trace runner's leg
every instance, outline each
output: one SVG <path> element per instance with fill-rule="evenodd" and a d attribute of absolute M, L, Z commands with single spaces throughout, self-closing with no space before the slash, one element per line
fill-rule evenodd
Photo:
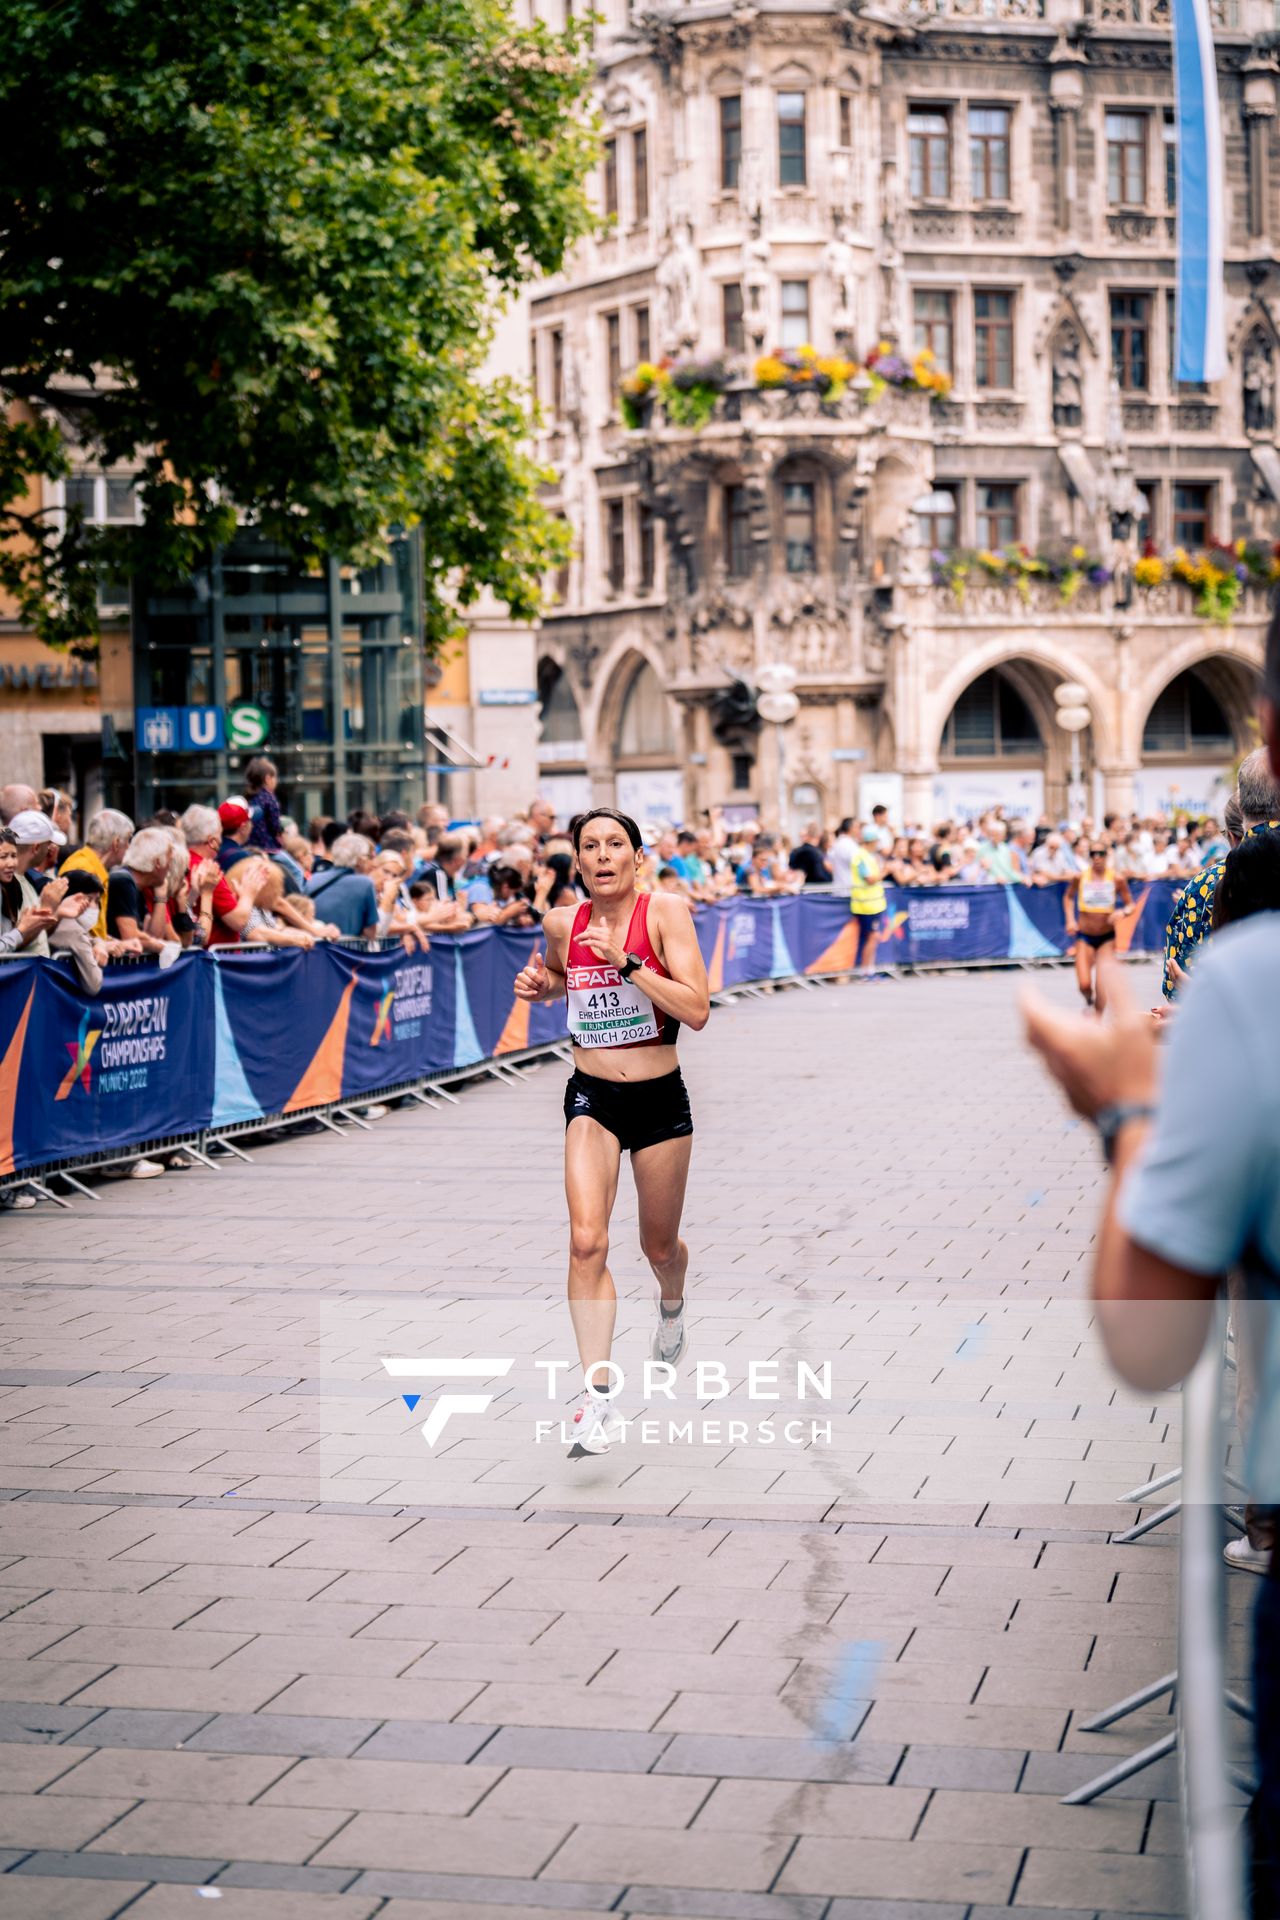
<path fill-rule="evenodd" d="M 621 1150 L 618 1138 L 592 1118 L 583 1116 L 571 1120 L 565 1134 L 565 1183 L 570 1221 L 570 1249 L 568 1283 L 569 1308 L 583 1370 L 610 1358 L 616 1310 L 616 1294 L 608 1266 L 609 1224 L 618 1184 Z M 609 1375 L 600 1372 L 598 1384 L 607 1388 Z"/>
<path fill-rule="evenodd" d="M 1078 986 L 1087 1008 L 1093 1001 L 1092 970 L 1096 952 L 1081 936 L 1077 936 L 1075 947 L 1075 970 Z"/>
<path fill-rule="evenodd" d="M 663 1302 L 674 1307 L 683 1297 L 689 1251 L 679 1232 L 693 1141 L 687 1134 L 632 1153 L 632 1165 L 638 1201 L 638 1217 L 641 1247 L 659 1284 Z"/>
<path fill-rule="evenodd" d="M 1095 980 L 1094 1001 L 1095 1011 L 1100 1019 L 1103 1015 L 1108 997 L 1109 971 L 1114 962 L 1112 958 L 1115 949 L 1109 942 L 1105 947 L 1098 949 L 1095 954 Z"/>

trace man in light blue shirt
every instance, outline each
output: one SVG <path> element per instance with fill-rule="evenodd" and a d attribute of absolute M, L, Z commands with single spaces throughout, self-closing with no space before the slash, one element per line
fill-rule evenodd
<path fill-rule="evenodd" d="M 1096 1122 L 1115 1175 L 1098 1240 L 1092 1285 L 1100 1327 L 1112 1361 L 1125 1378 L 1142 1389 L 1165 1388 L 1192 1370 L 1205 1337 L 1214 1300 L 1231 1268 L 1245 1267 L 1257 1308 L 1250 1331 L 1258 1343 L 1258 1394 L 1244 1468 L 1250 1497 L 1255 1504 L 1280 1508 L 1280 969 L 1280 911 L 1266 911 L 1216 934 L 1175 1016 L 1163 1074 L 1158 1072 L 1156 1028 L 1113 972 L 1113 1019 L 1083 1028 L 1034 995 L 1025 1001 L 1029 1036 L 1079 1112 Z M 1254 1708 L 1260 1785 L 1250 1811 L 1255 1916 L 1280 1913 L 1280 1576 L 1274 1547 L 1259 1596 L 1254 1627 Z M 1272 768 L 1280 779 L 1280 610 L 1269 628 L 1260 721 Z"/>

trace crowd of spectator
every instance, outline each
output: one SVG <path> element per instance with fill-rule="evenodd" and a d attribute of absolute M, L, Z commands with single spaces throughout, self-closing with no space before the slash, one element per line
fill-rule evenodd
<path fill-rule="evenodd" d="M 0 790 L 0 955 L 69 953 L 86 988 L 96 991 L 102 965 L 114 958 L 153 954 L 166 967 L 184 948 L 255 944 L 309 948 L 322 941 L 393 939 L 425 952 L 431 935 L 489 925 L 534 928 L 548 909 L 578 896 L 572 842 L 542 797 L 514 816 L 452 826 L 445 806 L 428 802 L 412 816 L 400 811 L 295 820 L 280 808 L 275 764 L 259 756 L 245 769 L 244 792 L 216 807 L 194 804 L 180 815 L 163 811 L 140 823 L 109 807 L 90 817 L 76 846 L 73 805 L 66 795 L 12 784 Z M 1232 842 L 1217 820 L 1115 814 L 1070 825 L 1043 815 L 1034 823 L 993 808 L 973 821 L 902 830 L 880 804 L 862 818 L 806 825 L 794 840 L 714 810 L 697 826 L 646 828 L 640 888 L 678 892 L 694 906 L 738 894 L 769 896 L 824 886 L 847 898 L 855 884 L 933 887 L 944 885 L 1049 885 L 1085 871 L 1092 846 L 1105 845 L 1118 880 L 1185 879 L 1214 872 Z"/>

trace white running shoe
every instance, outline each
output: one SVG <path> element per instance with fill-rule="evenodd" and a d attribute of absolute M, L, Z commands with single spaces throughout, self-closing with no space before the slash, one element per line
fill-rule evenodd
<path fill-rule="evenodd" d="M 572 1405 L 567 1424 L 570 1435 L 569 1459 L 573 1460 L 589 1455 L 600 1455 L 606 1453 L 618 1431 L 620 1418 L 612 1408 L 611 1402 L 585 1388 Z"/>
<path fill-rule="evenodd" d="M 676 1366 L 684 1353 L 686 1342 L 686 1324 L 683 1300 L 679 1313 L 670 1316 L 663 1311 L 660 1291 L 657 1295 L 658 1322 L 651 1344 L 651 1360 Z"/>
<path fill-rule="evenodd" d="M 1230 1542 L 1223 1548 L 1223 1558 L 1228 1566 L 1237 1570 L 1247 1570 L 1260 1575 L 1266 1575 L 1271 1565 L 1271 1554 L 1269 1550 L 1254 1548 L 1244 1536 Z"/>

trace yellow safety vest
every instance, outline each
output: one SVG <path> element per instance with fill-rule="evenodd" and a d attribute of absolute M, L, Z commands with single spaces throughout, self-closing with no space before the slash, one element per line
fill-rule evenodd
<path fill-rule="evenodd" d="M 852 877 L 850 909 L 853 914 L 870 915 L 882 913 L 887 909 L 881 868 L 877 859 L 865 848 L 860 850 L 852 865 Z"/>

